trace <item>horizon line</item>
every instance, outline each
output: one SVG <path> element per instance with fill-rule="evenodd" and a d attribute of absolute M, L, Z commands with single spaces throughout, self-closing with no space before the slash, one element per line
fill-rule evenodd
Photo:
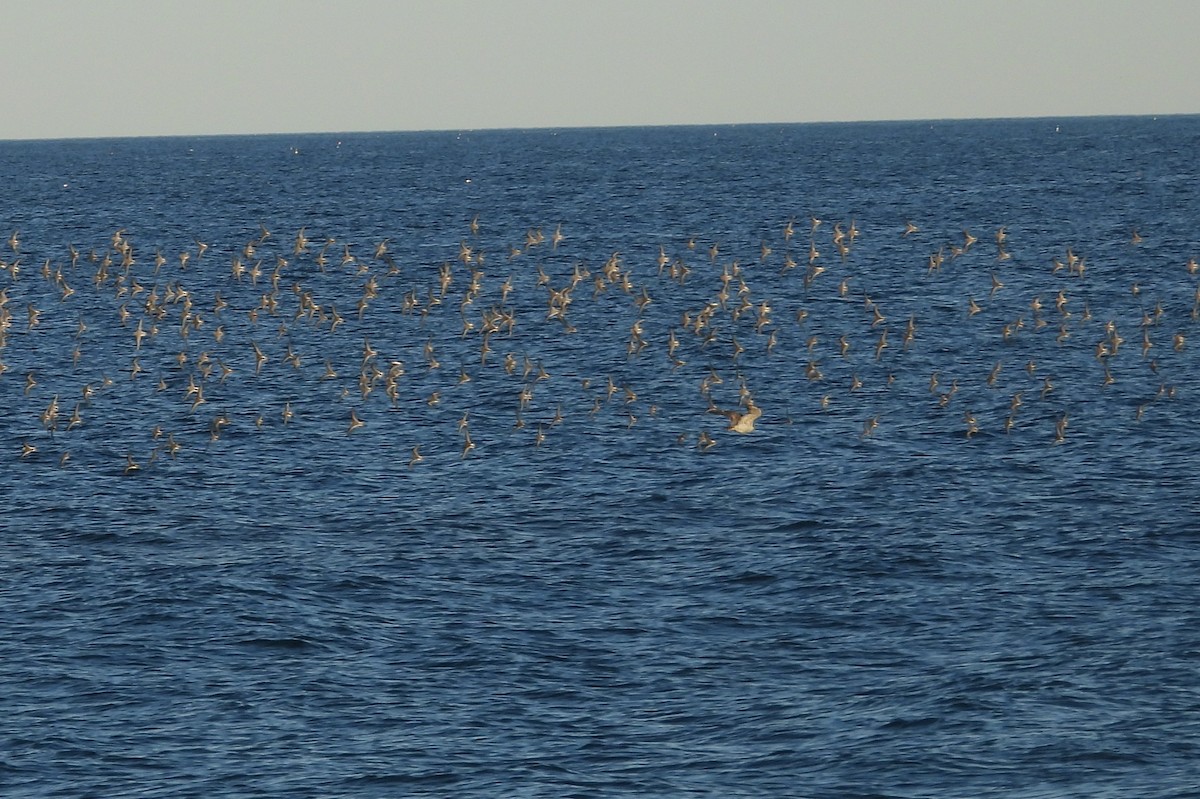
<path fill-rule="evenodd" d="M 1200 116 L 1200 112 L 1170 112 L 1130 114 L 1082 114 L 982 117 L 929 117 L 834 120 L 688 123 L 516 126 L 436 128 L 289 130 L 249 132 L 170 133 L 0 137 L 0 143 L 133 140 L 140 139 L 189 139 L 300 136 L 346 136 L 412 134 L 448 134 L 506 132 L 542 132 L 602 130 L 709 128 L 826 126 L 887 124 L 904 124 L 1062 120 L 1137 119 L 1182 118 Z"/>

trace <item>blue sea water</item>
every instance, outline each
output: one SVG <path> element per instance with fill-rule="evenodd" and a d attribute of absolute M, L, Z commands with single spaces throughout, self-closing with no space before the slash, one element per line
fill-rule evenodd
<path fill-rule="evenodd" d="M 0 142 L 0 321 L 0 553 L 0 789 L 5 797 L 764 796 L 827 797 L 1180 797 L 1200 795 L 1200 550 L 1198 469 L 1200 246 L 1200 117 L 1177 117 Z M 752 433 L 737 434 L 717 411 L 745 411 L 750 400 L 763 411 Z"/>

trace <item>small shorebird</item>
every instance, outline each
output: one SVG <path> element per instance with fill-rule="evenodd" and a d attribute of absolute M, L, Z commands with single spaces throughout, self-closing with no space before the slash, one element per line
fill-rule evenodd
<path fill-rule="evenodd" d="M 866 438 L 872 436 L 878 425 L 878 416 L 873 416 L 864 421 L 863 429 L 860 437 L 865 439 Z"/>
<path fill-rule="evenodd" d="M 1068 418 L 1066 413 L 1064 411 L 1056 422 L 1055 429 L 1055 444 L 1061 444 L 1065 442 L 1065 432 L 1068 425 Z"/>

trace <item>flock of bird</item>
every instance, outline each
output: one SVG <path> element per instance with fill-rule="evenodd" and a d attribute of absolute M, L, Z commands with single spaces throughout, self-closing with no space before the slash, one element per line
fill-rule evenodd
<path fill-rule="evenodd" d="M 0 256 L 0 440 L 15 460 L 71 466 L 84 452 L 130 474 L 167 460 L 202 456 L 232 439 L 251 446 L 258 436 L 376 437 L 413 469 L 429 458 L 473 459 L 505 446 L 551 447 L 562 428 L 599 438 L 651 429 L 698 453 L 770 429 L 802 431 L 829 416 L 854 422 L 841 432 L 854 441 L 883 436 L 902 408 L 916 407 L 911 424 L 963 437 L 1022 434 L 1047 446 L 1069 440 L 1075 402 L 1101 395 L 1123 380 L 1138 387 L 1120 395 L 1135 421 L 1177 393 L 1176 377 L 1188 375 L 1188 337 L 1200 314 L 1200 266 L 1185 254 L 1155 286 L 1121 279 L 1117 263 L 1099 280 L 1091 258 L 1071 245 L 1048 257 L 1023 252 L 1004 226 L 984 234 L 929 235 L 913 222 L 864 229 L 858 221 L 789 220 L 747 247 L 689 237 L 596 255 L 573 248 L 569 226 L 533 226 L 511 241 L 485 235 L 477 216 L 449 240 L 441 263 L 421 263 L 390 238 L 362 244 L 300 229 L 281 236 L 262 226 L 230 245 L 196 240 L 166 252 L 121 229 L 92 246 L 27 241 L 21 230 L 11 233 Z M 1131 259 L 1145 243 L 1142 233 L 1127 229 L 1119 250 Z M 867 237 L 877 240 L 866 258 L 859 251 Z"/>

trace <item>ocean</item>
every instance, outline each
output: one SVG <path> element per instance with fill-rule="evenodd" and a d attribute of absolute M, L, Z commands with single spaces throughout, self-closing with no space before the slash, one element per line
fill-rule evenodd
<path fill-rule="evenodd" d="M 1194 422 L 1200 409 L 1200 117 L 1138 117 L 0 142 L 0 685 L 0 791 L 6 797 L 929 797 L 1200 797 L 1200 440 Z"/>

